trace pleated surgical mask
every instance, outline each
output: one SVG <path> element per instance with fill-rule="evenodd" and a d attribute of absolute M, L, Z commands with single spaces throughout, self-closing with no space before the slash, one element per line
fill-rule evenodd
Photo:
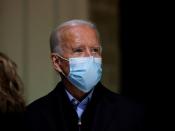
<path fill-rule="evenodd" d="M 92 56 L 88 57 L 81 57 L 71 58 L 67 59 L 60 56 L 59 57 L 65 60 L 69 61 L 69 71 L 70 71 L 67 77 L 70 82 L 80 90 L 83 92 L 87 93 L 88 92 L 100 81 L 102 74 L 102 60 L 101 58 L 97 58 Z"/>

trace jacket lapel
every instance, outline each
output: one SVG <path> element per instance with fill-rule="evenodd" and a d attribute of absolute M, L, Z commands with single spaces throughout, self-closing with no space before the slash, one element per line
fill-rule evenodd
<path fill-rule="evenodd" d="M 55 117 L 55 121 L 58 122 L 58 127 L 57 127 L 59 130 L 62 129 L 62 131 L 69 131 L 77 127 L 74 126 L 77 124 L 78 118 L 76 113 L 71 104 L 65 91 L 65 88 L 62 82 L 58 83 L 58 84 L 53 92 L 54 102 L 52 102 L 56 104 L 54 108 L 55 108 L 54 111 L 56 113 L 52 113 L 57 115 L 53 116 Z M 61 127 L 63 128 L 60 128 Z"/>

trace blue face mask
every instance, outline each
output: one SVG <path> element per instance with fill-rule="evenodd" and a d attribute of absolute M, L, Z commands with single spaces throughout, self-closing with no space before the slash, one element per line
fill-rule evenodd
<path fill-rule="evenodd" d="M 101 58 L 96 58 L 92 56 L 88 57 L 83 57 L 69 58 L 69 63 L 70 71 L 67 77 L 70 82 L 80 90 L 83 92 L 87 93 L 88 92 L 100 81 L 102 74 L 102 67 L 101 69 L 102 62 Z"/>

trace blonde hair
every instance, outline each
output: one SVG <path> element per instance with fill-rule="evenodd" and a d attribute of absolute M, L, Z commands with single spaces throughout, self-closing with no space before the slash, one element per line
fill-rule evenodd
<path fill-rule="evenodd" d="M 17 73 L 17 65 L 10 59 L 4 54 L 2 53 L 0 53 L 0 112 L 6 113 L 7 112 L 19 112 L 24 111 L 25 103 L 23 96 L 22 97 L 23 91 L 23 84 L 18 74 Z"/>

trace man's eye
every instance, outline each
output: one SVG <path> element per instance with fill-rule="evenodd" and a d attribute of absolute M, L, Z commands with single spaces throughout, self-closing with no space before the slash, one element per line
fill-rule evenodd
<path fill-rule="evenodd" d="M 100 51 L 100 49 L 98 48 L 94 48 L 93 47 L 92 52 L 99 53 Z"/>
<path fill-rule="evenodd" d="M 83 52 L 83 49 L 79 48 L 78 49 L 74 49 L 74 52 Z"/>

